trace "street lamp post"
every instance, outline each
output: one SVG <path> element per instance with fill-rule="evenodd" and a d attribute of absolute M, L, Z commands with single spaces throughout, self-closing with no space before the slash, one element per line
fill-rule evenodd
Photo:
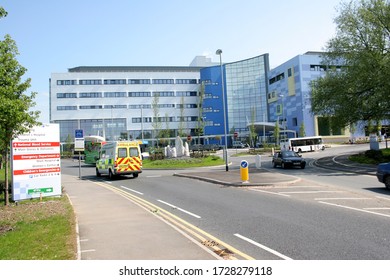
<path fill-rule="evenodd" d="M 220 58 L 220 68 L 221 76 L 222 90 L 223 108 L 224 127 L 224 131 L 225 147 L 224 151 L 225 155 L 225 161 L 226 171 L 230 170 L 229 169 L 228 164 L 227 142 L 227 129 L 226 112 L 225 97 L 224 82 L 224 78 L 222 64 L 222 50 L 220 49 L 219 48 L 216 52 L 217 56 L 218 54 Z"/>

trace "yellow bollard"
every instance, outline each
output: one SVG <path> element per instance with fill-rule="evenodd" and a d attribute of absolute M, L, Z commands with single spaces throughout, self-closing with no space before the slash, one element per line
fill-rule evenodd
<path fill-rule="evenodd" d="M 249 178 L 249 171 L 248 169 L 249 165 L 247 161 L 243 160 L 242 160 L 240 164 L 240 170 L 241 180 L 244 182 L 248 182 Z"/>

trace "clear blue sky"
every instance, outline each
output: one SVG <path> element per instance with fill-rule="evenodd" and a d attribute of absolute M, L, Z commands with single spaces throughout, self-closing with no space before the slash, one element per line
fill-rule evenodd
<path fill-rule="evenodd" d="M 20 64 L 28 69 L 26 76 L 33 79 L 30 90 L 38 93 L 36 100 L 38 104 L 35 109 L 42 111 L 40 121 L 49 122 L 48 104 L 49 90 L 49 80 L 51 73 L 66 72 L 69 67 L 85 66 L 188 66 L 196 55 L 206 55 L 216 62 L 220 60 L 214 53 L 219 48 L 223 50 L 222 56 L 223 62 L 232 62 L 256 56 L 265 53 L 269 53 L 271 68 L 307 51 L 322 51 L 327 41 L 335 35 L 335 26 L 334 19 L 341 0 L 281 0 L 277 1 L 255 0 L 198 0 L 194 1 L 176 0 L 112 0 L 108 1 L 96 0 L 2 0 L 0 4 L 8 13 L 7 17 L 0 20 L 0 38 L 9 33 L 16 42 L 20 54 L 17 58 Z"/>

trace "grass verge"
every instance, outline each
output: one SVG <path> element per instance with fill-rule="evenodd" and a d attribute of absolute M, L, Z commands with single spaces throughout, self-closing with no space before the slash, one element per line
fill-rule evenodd
<path fill-rule="evenodd" d="M 0 260 L 71 260 L 76 258 L 77 246 L 76 241 L 75 218 L 72 206 L 66 196 L 58 198 L 46 198 L 41 201 L 37 200 L 23 201 L 17 205 L 12 203 L 8 206 L 0 205 Z"/>
<path fill-rule="evenodd" d="M 390 162 L 390 148 L 386 148 L 388 149 L 382 149 L 377 151 L 373 150 L 370 150 L 357 154 L 352 155 L 348 158 L 352 161 L 364 164 L 368 164 L 377 165 L 377 164 L 386 162 Z"/>
<path fill-rule="evenodd" d="M 196 167 L 223 165 L 225 160 L 215 155 L 205 157 L 201 158 L 189 158 L 183 159 L 177 158 L 158 160 L 151 160 L 147 159 L 143 160 L 143 168 L 170 169 L 178 169 Z"/>

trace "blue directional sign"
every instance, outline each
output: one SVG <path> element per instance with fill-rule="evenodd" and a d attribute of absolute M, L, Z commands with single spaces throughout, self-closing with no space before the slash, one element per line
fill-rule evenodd
<path fill-rule="evenodd" d="M 248 162 L 244 160 L 243 161 L 242 160 L 240 164 L 242 168 L 247 168 L 248 166 Z"/>
<path fill-rule="evenodd" d="M 75 132 L 75 138 L 83 138 L 83 130 L 81 129 L 76 129 Z"/>

